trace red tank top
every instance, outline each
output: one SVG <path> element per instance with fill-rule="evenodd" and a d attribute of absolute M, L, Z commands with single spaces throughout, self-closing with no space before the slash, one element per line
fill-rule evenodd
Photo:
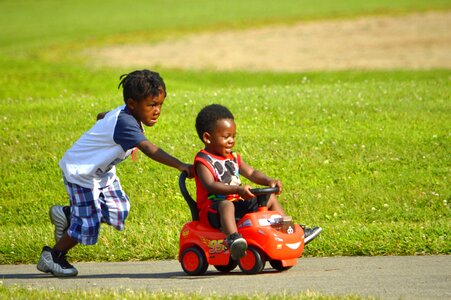
<path fill-rule="evenodd" d="M 194 161 L 194 168 L 196 168 L 196 164 L 201 163 L 206 166 L 213 176 L 215 181 L 230 185 L 241 185 L 239 169 L 241 162 L 240 156 L 235 153 L 230 153 L 227 157 L 217 156 L 201 149 L 197 154 Z M 196 190 L 196 198 L 200 221 L 208 224 L 208 220 L 207 215 L 211 200 L 222 200 L 224 199 L 232 201 L 240 199 L 240 195 L 236 194 L 223 195 L 209 194 L 201 183 L 196 173 L 195 172 Z"/>

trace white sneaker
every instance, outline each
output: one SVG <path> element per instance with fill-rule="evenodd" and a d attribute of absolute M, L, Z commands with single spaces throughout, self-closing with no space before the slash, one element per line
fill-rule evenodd
<path fill-rule="evenodd" d="M 51 223 L 55 225 L 54 234 L 55 242 L 57 243 L 61 238 L 69 226 L 69 218 L 68 214 L 65 213 L 65 208 L 64 206 L 59 206 L 55 205 L 50 208 L 49 213 Z"/>
<path fill-rule="evenodd" d="M 51 273 L 57 277 L 69 277 L 78 275 L 78 271 L 75 267 L 68 263 L 65 257 L 65 253 L 58 251 L 52 250 L 49 246 L 44 246 L 42 251 L 40 257 L 37 267 L 38 270 L 47 273 Z"/>

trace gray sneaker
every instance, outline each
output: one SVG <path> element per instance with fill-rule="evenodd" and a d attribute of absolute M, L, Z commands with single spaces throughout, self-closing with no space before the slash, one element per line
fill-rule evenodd
<path fill-rule="evenodd" d="M 322 232 L 322 228 L 320 227 L 315 227 L 311 228 L 303 226 L 304 234 L 304 246 L 306 245 L 314 239 Z"/>
<path fill-rule="evenodd" d="M 237 260 L 246 255 L 247 246 L 247 242 L 246 241 L 240 234 L 236 232 L 228 236 L 225 240 L 226 244 L 229 248 L 231 253 L 231 257 L 233 260 Z"/>
<path fill-rule="evenodd" d="M 55 205 L 50 208 L 49 213 L 51 223 L 55 225 L 54 234 L 55 242 L 57 243 L 61 238 L 69 226 L 70 222 L 70 207 L 68 206 L 59 206 Z"/>
<path fill-rule="evenodd" d="M 49 246 L 44 246 L 42 251 L 40 257 L 37 267 L 38 270 L 47 273 L 51 273 L 57 277 L 69 277 L 78 275 L 78 271 L 73 265 L 69 264 L 65 257 L 65 253 L 61 251 L 53 250 Z"/>

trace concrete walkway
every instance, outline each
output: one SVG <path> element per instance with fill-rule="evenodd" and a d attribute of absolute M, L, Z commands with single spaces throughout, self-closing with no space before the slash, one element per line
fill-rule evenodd
<path fill-rule="evenodd" d="M 79 263 L 75 264 L 80 273 L 78 277 L 61 279 L 39 272 L 34 265 L 0 265 L 0 279 L 6 287 L 14 284 L 30 287 L 48 288 L 64 290 L 74 288 L 86 289 L 95 288 L 144 289 L 153 292 L 163 291 L 168 292 L 193 292 L 208 295 L 214 292 L 218 295 L 243 294 L 252 295 L 257 292 L 272 294 L 292 293 L 303 291 L 312 291 L 324 294 L 337 295 L 357 294 L 363 296 L 372 296 L 382 299 L 451 299 L 451 256 L 404 256 L 398 257 L 387 256 L 383 257 L 341 257 L 319 258 L 301 258 L 296 266 L 286 272 L 275 272 L 268 263 L 262 274 L 252 275 L 244 275 L 238 268 L 229 274 L 220 274 L 211 265 L 204 276 L 186 276 L 177 260 L 165 261 L 111 263 Z"/>

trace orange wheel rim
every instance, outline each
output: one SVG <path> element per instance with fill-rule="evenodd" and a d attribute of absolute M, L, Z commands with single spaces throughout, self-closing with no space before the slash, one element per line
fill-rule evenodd
<path fill-rule="evenodd" d="M 244 269 L 249 270 L 253 268 L 255 266 L 256 262 L 256 258 L 253 252 L 251 251 L 247 251 L 247 255 L 241 258 L 240 260 L 240 264 Z"/>
<path fill-rule="evenodd" d="M 199 266 L 199 258 L 195 252 L 189 251 L 183 257 L 183 263 L 186 269 L 191 272 L 195 271 Z"/>

